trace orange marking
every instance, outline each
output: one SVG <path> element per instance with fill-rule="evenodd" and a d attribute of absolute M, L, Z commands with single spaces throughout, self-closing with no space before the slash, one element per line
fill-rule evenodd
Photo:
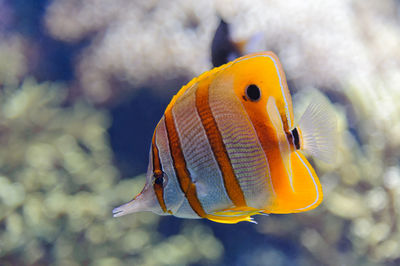
<path fill-rule="evenodd" d="M 153 167 L 153 172 L 155 176 L 159 176 L 162 175 L 161 165 L 159 156 L 159 152 L 155 142 L 155 134 L 157 133 L 154 133 L 152 141 L 152 147 Z M 164 189 L 163 185 L 154 183 L 153 186 L 156 196 L 161 208 L 162 208 L 163 212 L 167 212 L 171 212 L 167 210 L 166 205 L 164 199 Z"/>
<path fill-rule="evenodd" d="M 234 76 L 234 89 L 237 96 L 241 101 L 254 127 L 258 138 L 267 158 L 269 166 L 271 182 L 275 196 L 265 206 L 264 212 L 269 213 L 287 213 L 304 211 L 315 207 L 320 201 L 320 185 L 314 171 L 304 157 L 304 165 L 294 151 L 284 156 L 290 156 L 293 177 L 292 180 L 294 191 L 292 189 L 280 150 L 276 131 L 269 116 L 266 108 L 269 97 L 273 97 L 276 101 L 277 107 L 282 120 L 284 131 L 288 133 L 291 127 L 285 113 L 288 111 L 290 119 L 293 123 L 293 116 L 291 96 L 288 90 L 284 73 L 276 56 L 271 53 L 262 53 L 260 54 L 255 54 L 244 57 L 238 63 L 233 65 L 225 70 L 224 75 L 228 78 Z M 251 84 L 255 84 L 261 89 L 261 98 L 256 102 L 242 100 L 246 87 Z M 267 60 L 263 57 L 257 55 L 267 55 L 274 58 L 276 65 L 271 60 Z M 222 75 L 220 73 L 219 82 L 224 82 Z M 288 103 L 288 110 L 284 106 Z M 282 92 L 281 83 L 283 87 L 283 95 Z M 284 101 L 284 94 L 286 98 L 286 102 Z M 301 141 L 301 132 L 299 132 L 300 138 Z M 316 193 L 319 193 L 318 198 Z M 281 81 L 278 74 L 280 74 Z"/>
<path fill-rule="evenodd" d="M 245 105 L 245 108 L 251 119 L 259 140 L 265 152 L 268 161 L 272 183 L 276 197 L 273 197 L 271 202 L 268 202 L 265 206 L 264 212 L 269 213 L 289 213 L 303 211 L 307 209 L 300 209 L 310 204 L 315 198 L 315 191 L 311 191 L 316 187 L 312 184 L 312 180 L 305 168 L 298 163 L 298 158 L 293 156 L 295 153 L 288 154 L 285 156 L 291 156 L 292 178 L 294 192 L 292 189 L 279 147 L 279 145 L 275 129 L 271 124 L 271 122 L 267 116 L 262 115 L 251 107 Z"/>
<path fill-rule="evenodd" d="M 301 212 L 313 209 L 319 205 L 323 198 L 323 194 L 319 180 L 314 170 L 304 156 L 298 151 L 290 153 L 293 173 L 293 184 L 297 193 L 292 193 L 287 189 L 279 189 L 278 196 L 272 204 L 266 208 L 265 213 L 290 213 Z"/>
<path fill-rule="evenodd" d="M 196 107 L 202 123 L 206 132 L 207 137 L 222 174 L 225 188 L 229 197 L 236 207 L 246 206 L 246 201 L 243 193 L 237 180 L 229 158 L 227 154 L 226 148 L 221 135 L 218 129 L 216 121 L 212 115 L 209 103 L 209 83 L 204 83 L 198 86 L 196 93 Z"/>
<path fill-rule="evenodd" d="M 175 171 L 180 187 L 188 201 L 191 207 L 197 215 L 204 218 L 207 215 L 204 210 L 197 196 L 196 187 L 192 181 L 188 170 L 186 164 L 182 151 L 178 134 L 173 120 L 171 106 L 169 106 L 165 112 L 165 122 L 169 141 L 169 145 Z"/>

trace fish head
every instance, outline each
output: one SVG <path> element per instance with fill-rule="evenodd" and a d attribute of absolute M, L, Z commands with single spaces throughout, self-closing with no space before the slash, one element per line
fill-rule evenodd
<path fill-rule="evenodd" d="M 285 74 L 278 58 L 273 52 L 263 52 L 248 55 L 237 59 L 218 76 L 219 84 L 226 84 L 228 80 L 233 80 L 232 87 L 236 96 L 241 102 L 247 113 L 255 114 L 259 119 L 254 123 L 264 123 L 268 120 L 267 105 L 269 98 L 273 97 L 276 102 L 277 107 L 282 119 L 285 130 L 288 130 L 293 127 L 293 114 L 291 97 L 288 89 Z"/>

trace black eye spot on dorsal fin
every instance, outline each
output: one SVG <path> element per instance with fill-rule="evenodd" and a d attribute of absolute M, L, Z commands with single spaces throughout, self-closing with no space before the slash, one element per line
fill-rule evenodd
<path fill-rule="evenodd" d="M 156 183 L 154 184 L 161 185 L 162 187 L 164 180 L 163 181 L 164 178 L 163 177 L 159 177 L 157 178 L 156 178 L 154 182 Z"/>
<path fill-rule="evenodd" d="M 246 89 L 246 95 L 249 100 L 254 101 L 258 101 L 261 97 L 261 92 L 258 86 L 254 84 L 250 84 Z"/>
<path fill-rule="evenodd" d="M 155 180 L 154 178 L 154 183 L 162 186 L 164 182 L 164 172 L 159 170 L 157 170 L 153 173 Z"/>
<path fill-rule="evenodd" d="M 300 149 L 300 143 L 299 136 L 297 128 L 294 128 L 292 131 L 293 141 L 296 148 L 296 149 Z"/>

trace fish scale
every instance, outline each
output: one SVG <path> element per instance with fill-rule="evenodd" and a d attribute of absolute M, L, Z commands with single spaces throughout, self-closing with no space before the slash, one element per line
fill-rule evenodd
<path fill-rule="evenodd" d="M 310 210 L 319 205 L 322 200 L 323 194 L 319 180 L 314 170 L 302 153 L 304 151 L 327 160 L 334 154 L 335 119 L 324 106 L 314 105 L 306 110 L 297 127 L 293 129 L 293 111 L 291 98 L 284 73 L 278 58 L 271 52 L 264 52 L 245 56 L 204 73 L 187 84 L 172 99 L 155 130 L 145 188 L 135 199 L 113 210 L 114 217 L 140 211 L 151 211 L 163 215 L 172 215 L 183 218 L 203 218 L 222 223 L 236 223 L 242 221 L 253 221 L 250 216 L 265 213 L 292 213 Z M 322 126 L 330 126 L 328 130 Z"/>

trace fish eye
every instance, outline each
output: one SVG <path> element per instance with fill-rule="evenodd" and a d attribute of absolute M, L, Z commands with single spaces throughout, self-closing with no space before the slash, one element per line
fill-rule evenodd
<path fill-rule="evenodd" d="M 163 185 L 164 179 L 163 177 L 159 177 L 157 178 L 156 178 L 154 182 L 156 183 L 154 184 Z"/>
<path fill-rule="evenodd" d="M 156 171 L 156 173 L 155 171 L 153 175 L 154 177 L 154 184 L 160 185 L 161 186 L 165 186 L 167 182 L 165 181 L 167 181 L 167 177 L 165 173 L 166 172 L 160 171 Z"/>
<path fill-rule="evenodd" d="M 249 100 L 253 101 L 257 101 L 259 100 L 261 96 L 261 92 L 258 86 L 251 84 L 246 89 L 246 95 Z"/>

